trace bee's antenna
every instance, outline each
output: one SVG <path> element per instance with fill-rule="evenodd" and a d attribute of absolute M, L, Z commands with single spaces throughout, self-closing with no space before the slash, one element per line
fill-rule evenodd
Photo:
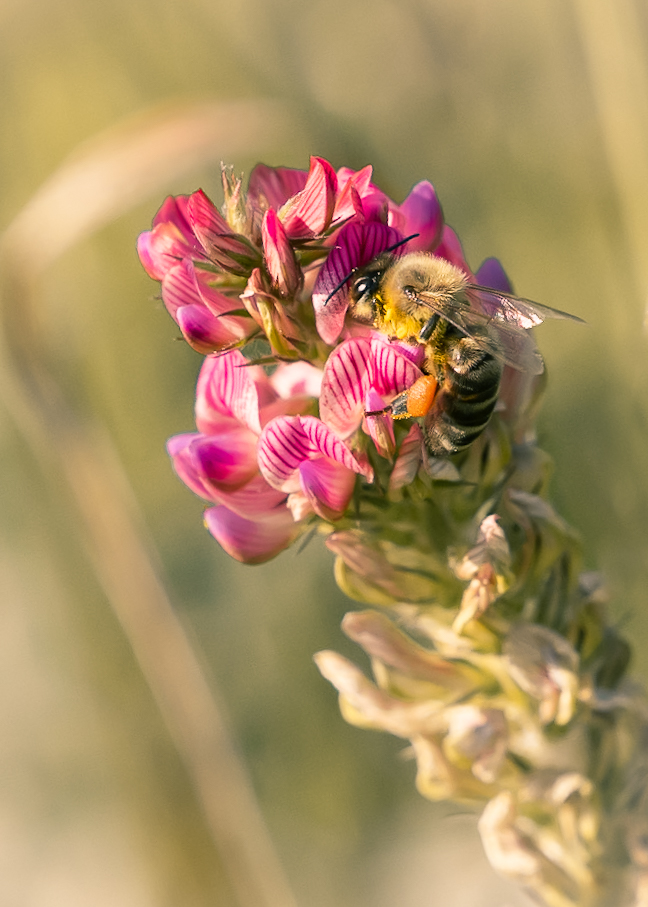
<path fill-rule="evenodd" d="M 326 306 L 336 293 L 342 288 L 358 269 L 359 268 L 353 268 L 329 294 L 324 302 L 324 306 Z M 421 234 L 415 233 L 399 241 L 385 249 L 382 254 L 385 252 L 389 253 L 400 247 Z"/>
<path fill-rule="evenodd" d="M 419 236 L 419 233 L 415 233 L 403 239 L 402 239 L 385 249 L 384 252 L 391 252 L 405 244 L 411 240 Z"/>
<path fill-rule="evenodd" d="M 342 280 L 329 294 L 324 303 L 325 307 L 328 303 L 339 290 L 343 288 L 346 283 L 353 275 L 358 268 L 353 268 Z"/>

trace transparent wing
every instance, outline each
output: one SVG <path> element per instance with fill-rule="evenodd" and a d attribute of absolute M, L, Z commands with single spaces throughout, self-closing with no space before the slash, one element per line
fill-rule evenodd
<path fill-rule="evenodd" d="M 532 335 L 526 331 L 548 318 L 562 318 L 578 321 L 582 319 L 537 303 L 487 288 L 470 285 L 464 290 L 465 298 L 440 299 L 432 293 L 418 292 L 417 299 L 462 332 L 476 339 L 484 349 L 496 358 L 517 370 L 540 375 L 544 369 L 544 363 Z"/>
<path fill-rule="evenodd" d="M 579 323 L 584 323 L 583 319 L 568 313 L 538 303 L 531 300 L 489 288 L 471 284 L 467 288 L 467 294 L 478 298 L 480 306 L 484 312 L 498 321 L 504 321 L 515 324 L 524 329 L 534 327 L 549 318 L 575 321 Z"/>

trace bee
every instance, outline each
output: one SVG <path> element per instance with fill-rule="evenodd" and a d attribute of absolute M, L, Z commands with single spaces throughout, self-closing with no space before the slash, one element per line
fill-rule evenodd
<path fill-rule="evenodd" d="M 390 412 L 394 418 L 422 417 L 424 439 L 428 452 L 434 457 L 446 457 L 464 450 L 476 440 L 488 423 L 496 406 L 504 365 L 538 376 L 544 369 L 543 360 L 528 329 L 548 318 L 580 319 L 563 312 L 505 293 L 470 283 L 464 271 L 449 262 L 430 253 L 414 252 L 397 257 L 388 249 L 364 267 L 354 272 L 349 294 L 349 314 L 356 320 L 367 323 L 390 337 L 424 346 L 423 376 L 381 412 Z"/>

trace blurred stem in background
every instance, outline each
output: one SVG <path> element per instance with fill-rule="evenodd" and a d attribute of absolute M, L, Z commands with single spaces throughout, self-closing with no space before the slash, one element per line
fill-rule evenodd
<path fill-rule="evenodd" d="M 157 559 L 110 436 L 95 418 L 75 412 L 48 367 L 47 338 L 38 330 L 40 290 L 46 269 L 60 255 L 99 226 L 122 213 L 179 174 L 231 154 L 269 143 L 292 123 L 282 107 L 269 101 L 235 104 L 209 104 L 135 122 L 115 135 L 99 141 L 60 169 L 11 224 L 2 238 L 2 333 L 0 344 L 2 400 L 48 474 L 60 470 L 76 505 L 81 532 L 88 555 L 146 679 L 191 778 L 224 869 L 241 907 L 295 907 L 295 902 L 271 842 L 252 789 L 226 725 L 213 685 L 207 682 L 201 662 L 165 591 Z M 35 260 L 31 241 L 40 229 L 51 239 Z"/>

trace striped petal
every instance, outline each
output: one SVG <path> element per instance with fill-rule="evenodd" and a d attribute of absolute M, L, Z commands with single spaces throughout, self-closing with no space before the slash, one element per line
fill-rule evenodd
<path fill-rule="evenodd" d="M 420 369 L 395 346 L 378 337 L 368 338 L 352 338 L 338 346 L 330 355 L 325 367 L 320 400 L 320 414 L 323 421 L 342 437 L 347 437 L 358 428 L 365 412 L 365 396 L 372 389 L 384 399 L 391 398 L 411 385 L 421 374 Z"/>
<path fill-rule="evenodd" d="M 379 222 L 372 221 L 364 224 L 351 223 L 342 228 L 337 236 L 336 243 L 318 274 L 313 291 L 313 304 L 318 332 L 325 342 L 331 344 L 335 342 L 341 333 L 348 304 L 348 288 L 345 283 L 335 293 L 336 288 L 352 277 L 355 270 L 367 264 L 379 254 L 402 238 L 401 234 L 393 228 Z"/>
<path fill-rule="evenodd" d="M 321 455 L 340 464 L 352 472 L 363 473 L 369 477 L 370 472 L 355 459 L 350 451 L 334 433 L 317 418 L 310 416 L 279 416 L 266 425 L 259 440 L 258 451 L 258 460 L 261 473 L 272 486 L 289 493 L 300 490 L 299 469 L 302 464 Z"/>
<path fill-rule="evenodd" d="M 423 454 L 423 438 L 420 426 L 414 423 L 401 443 L 398 453 L 390 478 L 389 485 L 390 492 L 411 484 L 416 476 L 422 462 Z"/>
<path fill-rule="evenodd" d="M 259 367 L 248 366 L 247 361 L 238 349 L 222 354 L 208 357 L 203 364 L 198 378 L 196 400 L 196 423 L 199 430 L 207 434 L 214 434 L 231 419 L 238 421 L 256 434 L 260 434 L 259 410 L 260 394 L 264 401 L 276 397 L 266 376 Z"/>
<path fill-rule="evenodd" d="M 311 156 L 310 168 L 304 188 L 285 203 L 278 213 L 287 235 L 292 239 L 310 239 L 325 232 L 332 220 L 337 189 L 337 176 L 331 165 L 323 159 Z"/>
<path fill-rule="evenodd" d="M 204 517 L 206 528 L 230 556 L 239 561 L 250 564 L 258 564 L 268 561 L 290 545 L 298 530 L 288 509 L 284 508 L 275 515 L 273 519 L 260 522 L 249 520 L 221 505 L 205 510 Z"/>
<path fill-rule="evenodd" d="M 187 218 L 193 231 L 210 259 L 218 264 L 224 269 L 240 275 L 248 275 L 259 259 L 258 252 L 244 236 L 233 233 L 231 228 L 216 207 L 202 190 L 198 190 L 189 197 L 186 208 Z"/>
<path fill-rule="evenodd" d="M 251 204 L 256 208 L 263 208 L 271 207 L 277 210 L 290 198 L 303 190 L 307 182 L 308 171 L 281 167 L 273 168 L 263 164 L 259 164 L 254 167 L 250 175 L 247 194 Z"/>

